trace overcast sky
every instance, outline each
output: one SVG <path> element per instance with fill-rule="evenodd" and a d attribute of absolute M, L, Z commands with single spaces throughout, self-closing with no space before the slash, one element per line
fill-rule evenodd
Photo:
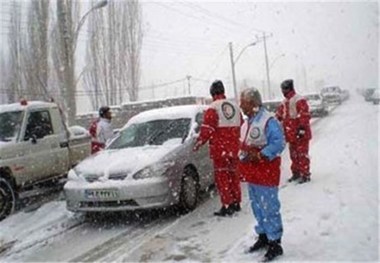
<path fill-rule="evenodd" d="M 372 87 L 378 86 L 379 76 L 379 31 L 378 1 L 324 2 L 291 2 L 279 1 L 273 2 L 233 1 L 142 1 L 144 33 L 141 67 L 141 86 L 161 85 L 153 89 L 145 89 L 140 92 L 140 99 L 161 98 L 188 94 L 189 90 L 186 76 L 190 76 L 191 95 L 209 96 L 209 86 L 214 79 L 221 79 L 225 84 L 229 96 L 233 95 L 231 64 L 228 43 L 232 41 L 235 58 L 250 43 L 257 42 L 255 46 L 247 47 L 236 64 L 236 75 L 239 89 L 245 85 L 258 87 L 264 94 L 264 98 L 269 99 L 265 64 L 264 45 L 261 39 L 264 32 L 268 36 L 267 41 L 268 59 L 270 66 L 271 92 L 273 97 L 280 97 L 279 84 L 284 79 L 293 78 L 297 89 L 302 93 L 313 91 L 321 85 L 338 85 L 345 89 Z M 86 38 L 85 30 L 81 31 L 77 53 L 79 73 L 84 65 L 84 57 Z M 1 23 L 1 42 L 4 49 L 7 34 L 6 9 L 7 5 L 3 5 Z M 87 102 L 82 99 L 78 111 L 88 111 Z M 88 9 L 87 1 L 82 1 L 82 14 Z M 176 82 L 170 85 L 164 85 L 169 82 Z M 1 0 L 2 4 L 7 1 Z"/>
<path fill-rule="evenodd" d="M 232 41 L 235 58 L 247 44 L 257 41 L 255 36 L 262 36 L 264 30 L 270 36 L 267 40 L 268 60 L 271 66 L 270 75 L 272 92 L 279 92 L 279 83 L 286 78 L 294 78 L 299 91 L 314 91 L 317 81 L 324 81 L 326 85 L 339 85 L 343 88 L 353 89 L 378 85 L 378 48 L 379 44 L 378 25 L 378 3 L 374 1 L 370 2 L 287 2 L 283 1 L 271 2 L 232 1 L 217 2 L 193 1 L 159 2 L 143 1 L 145 32 L 142 66 L 142 85 L 156 84 L 185 78 L 187 74 L 195 78 L 191 80 L 191 90 L 193 94 L 207 95 L 210 82 L 217 78 L 222 79 L 229 88 L 229 94 L 233 95 L 231 67 L 228 45 Z M 246 49 L 236 64 L 236 74 L 239 88 L 244 83 L 267 89 L 264 46 L 262 41 Z M 166 93 L 175 93 L 175 85 L 166 87 Z M 187 91 L 187 82 L 184 81 L 183 92 Z M 161 87 L 161 92 L 165 93 L 165 89 Z"/>

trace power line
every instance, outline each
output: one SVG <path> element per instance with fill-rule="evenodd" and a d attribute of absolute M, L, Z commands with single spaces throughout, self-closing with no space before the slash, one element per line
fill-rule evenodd
<path fill-rule="evenodd" d="M 203 8 L 196 4 L 183 1 L 180 2 L 194 10 L 197 10 L 202 13 L 210 17 L 215 18 L 226 23 L 227 24 L 235 26 L 240 28 L 241 30 L 243 26 L 243 29 L 247 27 L 247 26 L 236 22 L 236 21 L 231 20 L 222 16 L 218 14 L 216 14 L 208 10 Z M 252 30 L 257 31 L 261 33 L 266 31 L 252 27 L 249 28 Z"/>

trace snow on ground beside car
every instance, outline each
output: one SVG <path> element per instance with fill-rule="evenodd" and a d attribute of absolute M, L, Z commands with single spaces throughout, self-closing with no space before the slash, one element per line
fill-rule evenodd
<path fill-rule="evenodd" d="M 336 108 L 329 117 L 314 122 L 313 128 L 314 136 L 311 147 L 312 181 L 305 185 L 287 184 L 286 180 L 290 175 L 288 149 L 284 154 L 280 195 L 284 228 L 283 245 L 285 253 L 278 261 L 375 261 L 379 259 L 378 220 L 378 108 L 363 102 L 361 98 L 356 98 Z M 175 260 L 244 262 L 260 260 L 264 252 L 253 254 L 244 253 L 253 244 L 255 235 L 253 231 L 254 220 L 247 199 L 246 187 L 243 185 L 244 198 L 243 211 L 231 218 L 214 218 L 211 213 L 219 208 L 217 198 L 211 199 L 196 210 L 192 215 L 155 236 L 152 240 L 140 246 L 134 251 L 126 252 L 118 258 L 104 258 L 113 260 L 136 261 L 147 259 L 151 261 Z"/>
<path fill-rule="evenodd" d="M 15 242 L 11 249 L 15 252 L 39 243 L 43 243 L 48 238 L 57 235 L 62 232 L 77 225 L 80 221 L 76 215 L 67 211 L 65 207 L 67 205 L 62 201 L 54 201 L 46 204 L 35 211 L 27 213 L 23 212 L 18 213 L 11 216 L 2 221 L 0 225 L 0 251 L 6 247 L 14 242 Z"/>
<path fill-rule="evenodd" d="M 283 159 L 280 196 L 284 226 L 283 246 L 285 254 L 276 261 L 379 261 L 378 188 L 379 108 L 352 95 L 352 99 L 335 108 L 328 117 L 313 122 L 313 139 L 310 149 L 312 173 L 312 182 L 302 185 L 288 184 L 285 180 L 290 176 L 288 151 L 286 148 Z M 230 218 L 219 218 L 212 215 L 220 206 L 218 195 L 214 195 L 205 201 L 193 212 L 179 218 L 172 223 L 167 222 L 168 226 L 156 232 L 148 228 L 152 235 L 129 246 L 119 247 L 118 251 L 102 255 L 98 261 L 169 261 L 202 262 L 207 261 L 250 262 L 259 260 L 264 252 L 251 255 L 243 252 L 254 242 L 255 235 L 253 231 L 254 219 L 247 201 L 246 187 L 243 183 L 243 197 L 242 212 Z M 66 211 L 64 202 L 52 202 L 31 213 L 16 213 L 0 223 L 0 244 L 18 239 L 17 248 L 24 247 L 34 240 L 43 240 L 79 222 L 81 218 Z M 70 260 L 73 249 L 70 241 L 59 246 L 59 254 L 45 254 L 47 250 L 35 250 L 35 253 L 42 253 L 39 257 L 49 261 Z M 85 251 L 98 235 L 95 230 L 85 229 L 93 232 L 90 239 L 86 238 L 81 246 L 74 249 Z M 4 260 L 16 259 L 26 261 L 29 250 L 9 257 Z M 74 245 L 81 236 L 72 237 Z M 14 246 L 11 251 L 17 251 Z M 103 236 L 104 241 L 108 240 Z"/>

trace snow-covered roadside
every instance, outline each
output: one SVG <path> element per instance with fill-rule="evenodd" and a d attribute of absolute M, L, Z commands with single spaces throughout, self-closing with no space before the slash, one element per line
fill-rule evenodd
<path fill-rule="evenodd" d="M 29 213 L 21 212 L 11 216 L 1 222 L 0 243 L 0 247 L 3 253 L 5 253 L 7 248 L 12 249 L 12 253 L 16 254 L 21 251 L 29 247 L 42 245 L 42 244 L 47 242 L 47 239 L 53 237 L 74 227 L 82 223 L 82 220 L 76 215 L 67 211 L 65 207 L 65 202 L 61 201 L 53 201 L 44 205 L 36 211 Z"/>
<path fill-rule="evenodd" d="M 378 194 L 378 118 L 379 108 L 363 101 L 361 97 L 353 97 L 353 99 L 335 109 L 330 116 L 317 122 L 313 126 L 314 137 L 311 145 L 312 173 L 312 182 L 302 185 L 288 184 L 280 193 L 284 226 L 283 246 L 285 253 L 278 261 L 379 261 Z M 190 216 L 182 220 L 180 224 L 175 225 L 158 234 L 151 240 L 132 251 L 126 252 L 118 258 L 104 258 L 119 261 L 157 261 L 172 260 L 245 262 L 261 260 L 262 254 L 247 254 L 243 252 L 254 242 L 253 224 L 254 220 L 248 205 L 245 191 L 243 210 L 239 215 L 231 218 L 215 218 L 210 214 L 219 207 L 217 199 L 211 199 L 200 207 Z M 289 159 L 287 151 L 284 155 L 282 171 L 282 185 L 289 176 Z"/>
<path fill-rule="evenodd" d="M 278 261 L 353 261 L 378 260 L 378 146 L 378 118 L 379 108 L 363 101 L 361 97 L 353 97 L 351 100 L 338 107 L 327 117 L 312 124 L 314 137 L 311 146 L 312 170 L 312 182 L 302 185 L 290 184 L 280 190 L 284 228 L 283 244 L 285 253 Z M 254 220 L 247 202 L 245 187 L 243 184 L 244 194 L 243 210 L 237 215 L 231 218 L 217 218 L 211 214 L 220 207 L 217 195 L 209 199 L 200 205 L 195 211 L 176 220 L 165 220 L 163 228 L 146 228 L 147 236 L 125 235 L 132 240 L 114 248 L 118 250 L 98 256 L 100 261 L 177 261 L 181 260 L 198 262 L 209 261 L 245 262 L 259 260 L 262 254 L 257 255 L 245 254 L 244 250 L 251 245 L 254 239 L 253 226 Z M 0 261 L 67 261 L 74 258 L 74 251 L 86 251 L 94 245 L 102 246 L 102 242 L 121 234 L 124 228 L 100 229 L 87 228 L 74 234 L 68 232 L 65 238 L 54 238 L 47 242 L 42 249 L 37 245 L 25 253 L 20 250 L 36 241 L 41 241 L 54 236 L 82 222 L 83 218 L 66 211 L 64 202 L 52 202 L 31 213 L 20 213 L 13 215 L 0 223 L 0 242 L 18 240 L 7 257 L 0 257 Z M 290 175 L 288 154 L 286 150 L 283 160 L 282 185 Z M 15 250 L 21 253 L 14 254 Z"/>

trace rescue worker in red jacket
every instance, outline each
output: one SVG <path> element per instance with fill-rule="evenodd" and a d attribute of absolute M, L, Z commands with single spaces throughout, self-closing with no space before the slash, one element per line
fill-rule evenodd
<path fill-rule="evenodd" d="M 215 212 L 214 215 L 219 216 L 225 216 L 230 215 L 241 210 L 240 204 L 241 198 L 240 178 L 236 171 L 238 160 L 237 156 L 239 148 L 240 126 L 242 122 L 242 117 L 238 105 L 233 101 L 226 99 L 224 86 L 221 80 L 215 80 L 210 87 L 210 93 L 212 97 L 213 101 L 210 106 L 206 111 L 204 115 L 204 119 L 200 130 L 200 134 L 194 146 L 194 152 L 209 140 L 210 156 L 213 161 L 214 169 L 214 176 L 217 189 L 219 193 L 222 206 L 219 211 Z"/>
<path fill-rule="evenodd" d="M 283 254 L 283 250 L 281 246 L 281 240 L 283 232 L 283 228 L 282 219 L 280 211 L 280 201 L 278 197 L 278 189 L 280 178 L 281 154 L 285 146 L 284 134 L 281 125 L 277 119 L 262 106 L 261 96 L 258 90 L 254 88 L 249 88 L 242 92 L 240 98 L 240 106 L 243 112 L 248 118 L 241 127 L 242 135 L 239 156 L 239 169 L 242 180 L 247 182 L 248 193 L 252 210 L 257 223 L 254 229 L 258 236 L 257 241 L 249 248 L 248 252 L 253 253 L 263 249 L 267 249 L 263 261 L 270 261 Z"/>
<path fill-rule="evenodd" d="M 310 161 L 308 153 L 309 151 L 309 143 L 312 137 L 310 122 L 310 116 L 309 107 L 306 99 L 295 92 L 293 81 L 291 78 L 282 82 L 281 86 L 282 92 L 285 98 L 282 104 L 278 108 L 276 112 L 276 116 L 282 123 L 285 133 L 286 140 L 289 144 L 290 157 L 292 162 L 291 167 L 292 175 L 288 182 L 296 181 L 299 183 L 304 183 L 310 181 Z"/>

